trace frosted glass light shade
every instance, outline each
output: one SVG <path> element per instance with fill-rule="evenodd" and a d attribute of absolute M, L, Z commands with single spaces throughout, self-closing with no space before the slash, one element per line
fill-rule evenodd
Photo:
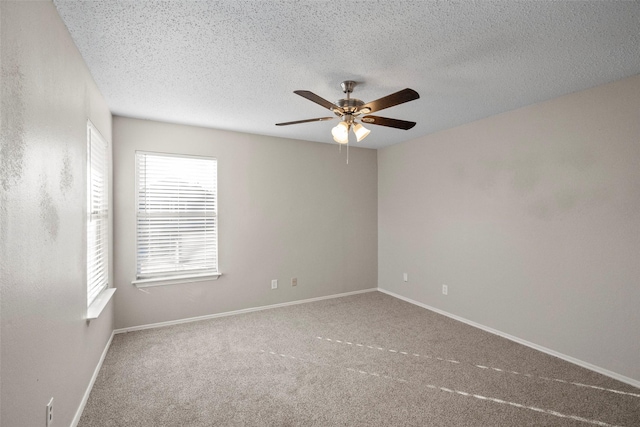
<path fill-rule="evenodd" d="M 347 123 L 343 121 L 333 128 L 331 132 L 335 141 L 339 143 L 344 144 L 348 142 L 348 133 L 349 127 Z"/>
<path fill-rule="evenodd" d="M 348 143 L 348 136 L 343 139 L 336 138 L 335 135 L 333 138 L 337 143 L 344 144 Z"/>
<path fill-rule="evenodd" d="M 354 125 L 353 129 L 358 141 L 359 142 L 368 136 L 370 132 L 370 130 L 366 129 L 364 126 L 359 123 L 358 123 Z"/>

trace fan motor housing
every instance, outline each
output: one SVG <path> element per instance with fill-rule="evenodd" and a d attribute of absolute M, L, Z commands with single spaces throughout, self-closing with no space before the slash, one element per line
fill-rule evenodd
<path fill-rule="evenodd" d="M 341 99 L 336 102 L 336 105 L 340 107 L 344 110 L 345 113 L 352 113 L 356 112 L 359 107 L 365 104 L 364 103 L 364 102 L 358 99 L 352 98 L 348 98 L 350 99 Z"/>

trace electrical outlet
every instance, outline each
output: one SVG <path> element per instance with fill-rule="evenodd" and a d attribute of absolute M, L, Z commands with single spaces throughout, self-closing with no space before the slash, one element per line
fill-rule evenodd
<path fill-rule="evenodd" d="M 52 397 L 49 402 L 46 406 L 46 427 L 48 427 L 52 426 L 53 418 L 53 397 Z"/>
<path fill-rule="evenodd" d="M 408 282 L 408 273 L 403 273 L 403 280 L 404 282 Z"/>
<path fill-rule="evenodd" d="M 442 287 L 442 294 L 447 295 L 448 295 L 448 286 L 445 284 L 443 284 Z"/>
<path fill-rule="evenodd" d="M 271 289 L 277 289 L 278 285 L 278 283 L 277 279 L 273 279 L 271 282 Z"/>
<path fill-rule="evenodd" d="M 293 286 L 297 286 L 297 278 L 292 278 L 291 281 L 291 285 Z"/>

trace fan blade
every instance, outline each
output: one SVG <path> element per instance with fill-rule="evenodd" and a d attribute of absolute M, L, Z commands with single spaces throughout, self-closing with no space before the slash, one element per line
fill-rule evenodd
<path fill-rule="evenodd" d="M 280 123 L 277 123 L 276 126 L 283 126 L 297 124 L 310 122 L 314 122 L 330 120 L 334 119 L 336 117 L 323 117 L 319 118 L 309 119 Z"/>
<path fill-rule="evenodd" d="M 368 103 L 363 105 L 359 109 L 359 111 L 369 109 L 368 113 L 378 111 L 397 105 L 411 101 L 419 98 L 419 94 L 415 91 L 411 89 L 407 88 L 379 99 Z"/>
<path fill-rule="evenodd" d="M 395 128 L 406 130 L 413 128 L 416 124 L 416 122 L 407 121 L 396 119 L 395 119 L 369 115 L 362 117 L 361 121 L 364 123 L 378 125 Z"/>
<path fill-rule="evenodd" d="M 326 108 L 332 111 L 336 110 L 339 111 L 343 111 L 341 108 L 327 100 L 309 91 L 301 90 L 297 90 L 293 92 L 299 95 Z"/>

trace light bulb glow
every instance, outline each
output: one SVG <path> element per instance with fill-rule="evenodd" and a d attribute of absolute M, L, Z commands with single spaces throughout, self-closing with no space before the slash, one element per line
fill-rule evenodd
<path fill-rule="evenodd" d="M 336 138 L 335 135 L 333 138 L 335 142 L 339 143 L 340 144 L 347 144 L 348 142 L 348 136 L 343 139 Z"/>
<path fill-rule="evenodd" d="M 361 141 L 369 135 L 370 131 L 370 130 L 366 129 L 362 124 L 358 123 L 354 125 L 353 129 L 359 143 Z"/>
<path fill-rule="evenodd" d="M 339 143 L 344 144 L 348 142 L 348 136 L 349 126 L 346 122 L 342 121 L 336 126 L 332 130 L 333 139 Z"/>

